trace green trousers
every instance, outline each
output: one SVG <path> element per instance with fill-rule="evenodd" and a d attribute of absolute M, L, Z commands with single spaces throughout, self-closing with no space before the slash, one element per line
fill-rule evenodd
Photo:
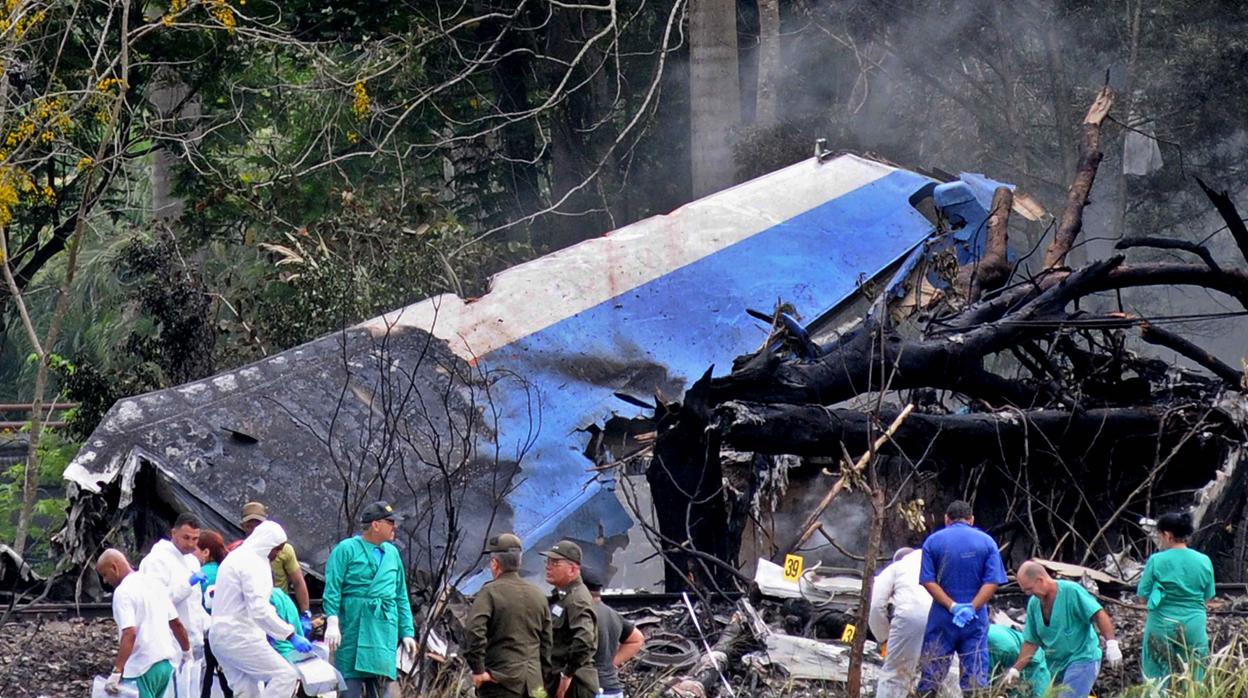
<path fill-rule="evenodd" d="M 163 698 L 167 690 L 174 672 L 172 664 L 166 659 L 151 666 L 144 674 L 136 678 L 128 679 L 134 682 L 138 689 L 140 698 Z"/>

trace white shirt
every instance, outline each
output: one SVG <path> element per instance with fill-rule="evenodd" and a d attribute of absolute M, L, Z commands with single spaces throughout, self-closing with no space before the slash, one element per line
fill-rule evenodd
<path fill-rule="evenodd" d="M 133 650 L 123 669 L 123 678 L 139 678 L 154 665 L 163 660 L 176 661 L 182 654 L 169 622 L 178 616 L 163 586 L 141 571 L 135 571 L 126 576 L 114 591 L 112 602 L 113 617 L 118 627 L 119 637 L 125 629 L 136 628 L 136 636 Z"/>
<path fill-rule="evenodd" d="M 869 621 L 872 632 L 881 642 L 887 639 L 890 623 L 887 607 L 892 604 L 894 616 L 903 615 L 919 615 L 925 618 L 931 607 L 932 598 L 926 589 L 919 583 L 922 549 L 916 549 L 898 561 L 891 564 L 876 576 L 873 585 Z"/>
<path fill-rule="evenodd" d="M 193 646 L 201 646 L 207 625 L 207 617 L 202 604 L 202 592 L 199 585 L 189 585 L 191 575 L 200 571 L 200 565 L 195 556 L 181 553 L 170 540 L 162 539 L 155 544 L 150 552 L 140 563 L 139 570 L 147 574 L 168 589 L 169 596 Z"/>

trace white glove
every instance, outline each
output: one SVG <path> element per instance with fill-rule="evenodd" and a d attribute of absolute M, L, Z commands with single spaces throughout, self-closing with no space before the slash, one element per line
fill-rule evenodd
<path fill-rule="evenodd" d="M 120 672 L 113 672 L 109 676 L 105 685 L 105 689 L 108 693 L 113 694 L 121 693 L 122 675 Z"/>
<path fill-rule="evenodd" d="M 1123 661 L 1123 657 L 1118 640 L 1106 640 L 1105 659 L 1110 668 L 1116 668 L 1122 665 Z"/>
<path fill-rule="evenodd" d="M 1005 674 L 1002 680 L 1005 686 L 1011 686 L 1020 678 L 1020 671 L 1012 666 Z"/>
<path fill-rule="evenodd" d="M 339 620 L 337 616 L 328 616 L 326 627 L 324 638 L 326 644 L 331 653 L 341 645 L 342 638 L 339 626 Z"/>
<path fill-rule="evenodd" d="M 404 637 L 401 641 L 403 647 L 412 659 L 417 659 L 417 643 L 414 637 Z"/>
<path fill-rule="evenodd" d="M 180 671 L 190 665 L 195 661 L 194 657 L 193 650 L 187 650 L 182 653 L 181 661 L 178 668 Z"/>

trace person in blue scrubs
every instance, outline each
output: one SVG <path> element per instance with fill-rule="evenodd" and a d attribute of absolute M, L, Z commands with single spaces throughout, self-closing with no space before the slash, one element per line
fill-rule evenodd
<path fill-rule="evenodd" d="M 948 671 L 952 655 L 956 652 L 959 658 L 961 687 L 965 691 L 987 686 L 989 677 L 988 626 L 987 604 L 999 586 L 1007 582 L 1006 573 L 995 541 L 987 534 L 973 526 L 974 519 L 971 507 L 966 501 L 955 501 L 948 506 L 945 515 L 945 527 L 929 536 L 924 543 L 919 581 L 933 598 L 926 625 L 922 654 L 923 664 L 918 688 L 921 695 L 935 695 Z"/>

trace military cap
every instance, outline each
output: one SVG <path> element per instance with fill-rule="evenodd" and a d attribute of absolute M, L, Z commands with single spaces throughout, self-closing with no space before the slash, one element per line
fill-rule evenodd
<path fill-rule="evenodd" d="M 588 567 L 582 567 L 581 572 L 581 578 L 586 587 L 592 592 L 597 592 L 602 590 L 605 585 L 604 575 L 600 574 L 598 570 Z"/>
<path fill-rule="evenodd" d="M 582 561 L 582 550 L 576 543 L 566 539 L 558 542 L 548 551 L 541 553 L 541 555 L 552 559 L 561 559 L 570 561 L 579 565 Z"/>
<path fill-rule="evenodd" d="M 522 543 L 519 537 L 511 533 L 505 533 L 490 537 L 487 542 L 485 552 L 489 553 L 512 552 L 519 552 L 522 548 Z"/>

